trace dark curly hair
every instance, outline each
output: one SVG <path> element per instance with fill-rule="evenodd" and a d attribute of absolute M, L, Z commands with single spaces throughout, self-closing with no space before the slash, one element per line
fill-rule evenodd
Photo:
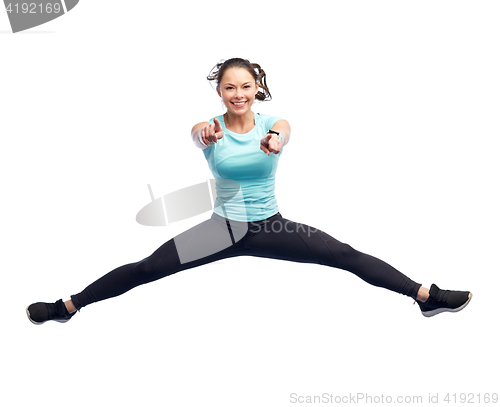
<path fill-rule="evenodd" d="M 266 73 L 258 64 L 249 62 L 248 60 L 240 58 L 234 58 L 222 61 L 214 66 L 207 77 L 208 81 L 215 81 L 218 88 L 221 80 L 227 68 L 244 68 L 253 76 L 258 87 L 258 92 L 256 95 L 256 99 L 260 101 L 267 101 L 272 99 L 269 89 L 266 82 Z"/>

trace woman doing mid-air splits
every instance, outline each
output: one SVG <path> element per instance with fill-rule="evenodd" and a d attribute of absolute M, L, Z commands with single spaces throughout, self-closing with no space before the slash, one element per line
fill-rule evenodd
<path fill-rule="evenodd" d="M 105 275 L 65 302 L 61 299 L 54 303 L 33 303 L 26 310 L 31 323 L 41 324 L 49 320 L 67 322 L 78 310 L 90 304 L 120 295 L 137 286 L 151 282 L 181 271 L 226 258 L 240 256 L 253 256 L 324 265 L 349 271 L 369 283 L 413 298 L 418 304 L 423 315 L 429 317 L 445 311 L 456 312 L 462 310 L 469 302 L 472 296 L 471 292 L 442 290 L 432 283 L 430 290 L 413 281 L 388 264 L 374 257 L 360 252 L 317 229 L 285 219 L 279 212 L 274 193 L 275 177 L 279 158 L 285 145 L 289 142 L 291 130 L 287 120 L 253 112 L 251 108 L 255 100 L 270 100 L 271 96 L 267 86 L 265 73 L 259 65 L 240 58 L 232 58 L 216 65 L 207 79 L 216 83 L 216 90 L 227 109 L 225 114 L 195 125 L 192 130 L 192 138 L 195 145 L 202 150 L 215 179 L 216 199 L 211 218 L 169 240 L 148 257 L 138 262 L 121 266 Z"/>

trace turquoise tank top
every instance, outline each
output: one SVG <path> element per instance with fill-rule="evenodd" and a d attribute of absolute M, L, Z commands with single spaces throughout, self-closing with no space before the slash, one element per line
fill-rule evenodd
<path fill-rule="evenodd" d="M 268 157 L 260 148 L 260 142 L 267 132 L 280 118 L 254 112 L 255 126 L 251 131 L 245 134 L 234 133 L 226 128 L 223 115 L 216 117 L 223 128 L 223 138 L 216 143 L 202 150 L 215 180 L 217 195 L 213 211 L 219 215 L 235 221 L 249 222 L 262 220 L 275 215 L 278 211 L 278 205 L 275 196 L 275 178 L 279 157 L 283 151 L 283 147 L 278 155 L 271 153 Z M 214 118 L 208 122 L 214 124 Z"/>

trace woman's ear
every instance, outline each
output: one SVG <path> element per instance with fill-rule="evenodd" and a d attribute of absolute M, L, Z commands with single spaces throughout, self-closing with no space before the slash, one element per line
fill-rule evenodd
<path fill-rule="evenodd" d="M 221 97 L 222 97 L 219 87 L 216 87 L 216 90 L 220 98 Z"/>

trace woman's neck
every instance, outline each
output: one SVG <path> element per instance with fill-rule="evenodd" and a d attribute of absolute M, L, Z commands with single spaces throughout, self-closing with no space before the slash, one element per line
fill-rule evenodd
<path fill-rule="evenodd" d="M 224 113 L 224 122 L 227 129 L 232 131 L 236 133 L 243 134 L 247 133 L 252 130 L 255 125 L 254 113 L 250 109 L 246 114 L 242 116 L 232 114 L 229 112 Z"/>

